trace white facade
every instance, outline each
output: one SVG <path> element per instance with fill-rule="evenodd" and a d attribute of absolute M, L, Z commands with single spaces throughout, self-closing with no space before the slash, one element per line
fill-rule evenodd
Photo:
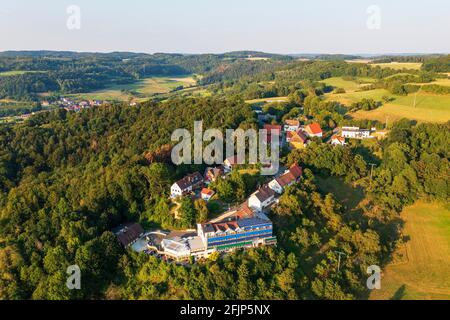
<path fill-rule="evenodd" d="M 213 193 L 209 194 L 207 193 L 203 193 L 202 191 L 201 196 L 201 198 L 206 201 L 208 202 L 212 197 L 215 194 Z"/>
<path fill-rule="evenodd" d="M 270 205 L 275 201 L 275 197 L 273 195 L 263 201 L 260 200 L 256 195 L 256 193 L 253 193 L 255 194 L 251 195 L 248 201 L 248 206 L 252 209 L 259 211 L 261 211 Z"/>
<path fill-rule="evenodd" d="M 276 192 L 276 193 L 281 194 L 283 193 L 283 188 L 278 182 L 276 179 L 273 179 L 269 184 L 269 188 Z"/>
<path fill-rule="evenodd" d="M 179 183 L 174 183 L 171 187 L 171 198 L 174 199 L 183 195 L 184 193 L 192 191 L 192 186 L 191 186 L 186 189 L 182 190 L 178 184 Z"/>
<path fill-rule="evenodd" d="M 312 133 L 306 132 L 308 137 L 313 138 L 313 137 L 317 137 L 321 138 L 323 137 L 323 133 L 322 132 L 314 134 Z"/>
<path fill-rule="evenodd" d="M 333 139 L 332 137 L 331 144 L 334 145 L 339 145 L 343 146 L 346 145 L 345 138 L 340 138 L 334 137 Z"/>
<path fill-rule="evenodd" d="M 164 239 L 161 243 L 162 248 L 164 249 L 164 253 L 170 257 L 171 257 L 177 260 L 182 260 L 188 258 L 191 254 L 190 249 L 185 241 L 180 240 L 176 239 Z"/>
<path fill-rule="evenodd" d="M 371 130 L 369 129 L 361 129 L 358 127 L 343 127 L 342 130 L 342 137 L 346 138 L 355 139 L 364 139 L 371 138 Z"/>

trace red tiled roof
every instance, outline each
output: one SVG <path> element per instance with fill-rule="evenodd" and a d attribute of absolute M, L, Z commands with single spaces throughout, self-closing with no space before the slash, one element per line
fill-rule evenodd
<path fill-rule="evenodd" d="M 302 175 L 302 168 L 297 164 L 295 164 L 291 166 L 289 170 L 294 176 L 297 179 L 301 177 Z"/>
<path fill-rule="evenodd" d="M 284 174 L 278 178 L 276 180 L 281 187 L 283 187 L 292 183 L 298 180 L 302 175 L 302 169 L 296 164 L 294 164 L 294 165 L 290 167 L 289 171 Z"/>
<path fill-rule="evenodd" d="M 283 187 L 290 184 L 296 180 L 295 176 L 290 172 L 288 172 L 276 179 L 276 180 L 281 187 Z"/>
<path fill-rule="evenodd" d="M 237 210 L 236 216 L 238 219 L 242 219 L 253 216 L 254 214 L 252 210 L 253 209 L 250 209 L 247 203 L 244 203 L 238 211 Z"/>
<path fill-rule="evenodd" d="M 307 126 L 308 131 L 312 133 L 313 134 L 318 134 L 322 133 L 322 130 L 319 124 L 317 123 L 313 123 Z"/>
<path fill-rule="evenodd" d="M 238 226 L 236 221 L 232 221 L 228 222 L 218 223 L 212 224 L 215 232 L 220 231 L 224 232 L 225 231 L 229 229 L 233 230 L 233 231 L 240 227 Z"/>
<path fill-rule="evenodd" d="M 333 135 L 332 140 L 336 140 L 335 139 L 341 142 L 341 143 L 344 142 L 345 142 L 345 138 L 344 138 L 340 136 L 334 136 Z"/>
<path fill-rule="evenodd" d="M 194 185 L 203 181 L 203 179 L 202 175 L 198 172 L 194 172 L 193 174 L 190 174 L 186 176 L 182 179 L 176 182 L 182 191 L 186 189 L 190 186 Z"/>
<path fill-rule="evenodd" d="M 214 191 L 207 188 L 203 188 L 201 192 L 203 194 L 212 196 L 214 193 Z"/>

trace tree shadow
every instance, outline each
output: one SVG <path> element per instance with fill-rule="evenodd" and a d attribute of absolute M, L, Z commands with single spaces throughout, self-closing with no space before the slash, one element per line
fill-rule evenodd
<path fill-rule="evenodd" d="M 390 300 L 401 300 L 405 297 L 406 293 L 406 285 L 402 285 L 394 294 Z"/>

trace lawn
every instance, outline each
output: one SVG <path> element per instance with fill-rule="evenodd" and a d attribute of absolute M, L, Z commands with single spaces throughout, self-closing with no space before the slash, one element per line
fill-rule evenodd
<path fill-rule="evenodd" d="M 140 101 L 144 100 L 156 94 L 162 94 L 167 93 L 179 87 L 188 88 L 196 85 L 196 81 L 190 76 L 177 76 L 175 77 L 153 77 L 147 78 L 132 84 L 114 85 L 106 89 L 85 93 L 70 95 L 72 97 L 80 99 L 107 100 L 112 100 L 127 101 L 132 99 L 136 99 Z"/>
<path fill-rule="evenodd" d="M 406 118 L 420 122 L 446 122 L 450 120 L 450 95 L 439 95 L 422 92 L 417 94 L 416 106 L 414 108 L 414 102 L 415 94 L 411 94 L 407 96 L 399 96 L 393 95 L 388 91 L 384 89 L 377 89 L 366 91 L 354 91 L 348 90 L 343 94 L 335 94 L 331 93 L 325 95 L 326 99 L 338 101 L 348 106 L 365 98 L 372 99 L 376 101 L 382 101 L 384 96 L 394 98 L 391 102 L 385 104 L 381 107 L 371 111 L 359 111 L 351 115 L 356 119 L 367 119 L 385 122 L 387 118 L 390 122 L 398 120 L 402 118 Z"/>
<path fill-rule="evenodd" d="M 370 64 L 373 66 L 378 66 L 382 68 L 390 68 L 396 70 L 410 69 L 415 70 L 420 70 L 422 63 L 406 63 L 396 62 L 393 62 L 389 63 L 382 63 Z"/>
<path fill-rule="evenodd" d="M 358 90 L 359 90 L 366 85 L 376 81 L 375 79 L 369 78 L 355 78 L 355 81 L 349 80 L 345 80 L 341 77 L 333 77 L 320 81 L 320 82 L 324 83 L 330 86 L 332 86 L 336 88 L 341 88 L 345 89 L 346 92 L 354 92 Z"/>
<path fill-rule="evenodd" d="M 348 106 L 355 102 L 358 102 L 365 98 L 372 99 L 376 101 L 381 101 L 383 96 L 392 96 L 388 90 L 382 89 L 374 89 L 376 90 L 358 91 L 354 91 L 348 90 L 348 92 L 342 94 L 338 94 L 330 93 L 325 95 L 327 100 L 331 100 L 338 101 Z"/>
<path fill-rule="evenodd" d="M 403 236 L 410 237 L 408 241 L 397 250 L 394 261 L 383 272 L 381 290 L 374 290 L 369 298 L 376 300 L 399 299 L 450 299 L 450 210 L 436 203 L 431 204 L 423 202 L 417 202 L 416 204 L 405 209 L 401 214 L 406 223 Z"/>

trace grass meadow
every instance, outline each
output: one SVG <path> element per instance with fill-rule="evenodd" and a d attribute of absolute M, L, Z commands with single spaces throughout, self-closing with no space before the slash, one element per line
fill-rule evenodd
<path fill-rule="evenodd" d="M 354 81 L 343 80 L 342 78 L 332 78 L 322 81 L 326 84 L 345 89 L 346 93 L 340 94 L 330 93 L 325 95 L 326 99 L 331 100 L 338 101 L 348 106 L 365 98 L 372 99 L 376 101 L 382 101 L 384 97 L 389 97 L 393 100 L 385 104 L 381 107 L 370 111 L 359 111 L 350 115 L 356 119 L 364 119 L 377 120 L 383 122 L 387 120 L 391 122 L 402 118 L 406 118 L 420 122 L 446 122 L 450 120 L 450 95 L 440 95 L 423 92 L 419 92 L 416 98 L 416 94 L 410 94 L 406 96 L 397 96 L 384 89 L 379 89 L 364 91 L 359 90 L 367 83 L 369 83 L 368 79 L 358 79 Z M 440 83 L 450 83 L 447 79 L 439 79 Z M 413 101 L 416 100 L 415 107 Z"/>
<path fill-rule="evenodd" d="M 376 300 L 403 299 L 450 299 L 450 254 L 450 210 L 442 205 L 435 203 L 419 202 L 405 209 L 401 215 L 405 222 L 404 236 L 409 240 L 398 248 L 393 261 L 383 271 L 381 289 L 373 291 L 370 298 Z"/>

